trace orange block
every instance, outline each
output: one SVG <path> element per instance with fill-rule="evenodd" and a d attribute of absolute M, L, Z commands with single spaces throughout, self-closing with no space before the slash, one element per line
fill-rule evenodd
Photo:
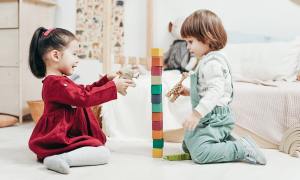
<path fill-rule="evenodd" d="M 152 157 L 155 158 L 162 158 L 163 154 L 163 149 L 153 148 L 152 151 Z"/>
<path fill-rule="evenodd" d="M 163 65 L 163 57 L 159 56 L 152 56 L 152 66 L 157 66 L 162 67 Z"/>
<path fill-rule="evenodd" d="M 163 119 L 163 113 L 161 112 L 153 112 L 152 115 L 152 121 L 162 121 Z"/>
<path fill-rule="evenodd" d="M 163 131 L 162 130 L 156 131 L 158 130 L 152 130 L 152 139 L 163 139 Z"/>

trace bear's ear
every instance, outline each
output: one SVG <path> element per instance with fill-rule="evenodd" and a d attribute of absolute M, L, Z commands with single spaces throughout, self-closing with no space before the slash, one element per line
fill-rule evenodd
<path fill-rule="evenodd" d="M 182 40 L 181 34 L 180 33 L 181 27 L 185 19 L 184 17 L 178 17 L 180 18 L 176 18 L 175 20 L 170 21 L 168 25 L 168 29 L 169 33 L 171 33 L 172 36 L 177 40 Z"/>
<path fill-rule="evenodd" d="M 171 33 L 172 32 L 173 24 L 172 22 L 169 22 L 168 27 L 168 32 Z"/>

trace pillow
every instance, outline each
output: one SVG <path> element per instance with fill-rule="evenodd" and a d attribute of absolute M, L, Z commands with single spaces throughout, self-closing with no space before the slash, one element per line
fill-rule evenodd
<path fill-rule="evenodd" d="M 241 65 L 241 61 L 243 54 L 243 49 L 244 49 L 242 44 L 228 44 L 223 50 L 225 55 L 227 56 L 228 62 L 230 65 L 231 69 L 231 73 L 234 80 L 239 80 L 242 76 Z"/>
<path fill-rule="evenodd" d="M 240 78 L 255 79 L 266 81 L 272 80 L 273 81 L 295 81 L 300 68 L 299 64 L 300 58 L 299 59 L 300 51 L 300 41 L 297 37 L 297 39 L 291 42 L 262 43 L 237 44 L 233 45 L 229 45 L 223 50 L 225 50 L 233 70 L 233 76 L 235 80 Z"/>
<path fill-rule="evenodd" d="M 11 126 L 17 123 L 18 122 L 18 118 L 17 118 L 13 116 L 8 115 L 4 115 L 0 114 L 0 128 L 5 127 Z"/>

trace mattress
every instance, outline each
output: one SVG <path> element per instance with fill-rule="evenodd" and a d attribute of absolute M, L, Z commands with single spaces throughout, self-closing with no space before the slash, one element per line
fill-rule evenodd
<path fill-rule="evenodd" d="M 284 134 L 288 128 L 295 127 L 300 124 L 300 83 L 296 82 L 271 82 L 276 86 L 267 86 L 254 84 L 250 83 L 236 82 L 234 84 L 234 98 L 231 106 L 235 118 L 236 124 L 273 143 L 279 145 Z"/>

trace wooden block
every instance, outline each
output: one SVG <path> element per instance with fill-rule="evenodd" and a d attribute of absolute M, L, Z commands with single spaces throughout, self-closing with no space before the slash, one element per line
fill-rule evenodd
<path fill-rule="evenodd" d="M 154 130 L 158 131 L 163 130 L 163 121 L 152 121 L 152 130 Z"/>
<path fill-rule="evenodd" d="M 151 69 L 151 75 L 154 76 L 161 76 L 162 74 L 162 67 L 158 66 L 152 66 Z"/>
<path fill-rule="evenodd" d="M 162 85 L 151 85 L 151 94 L 161 94 L 162 92 Z"/>
<path fill-rule="evenodd" d="M 163 49 L 159 48 L 152 48 L 151 51 L 151 56 L 163 56 Z"/>
<path fill-rule="evenodd" d="M 152 121 L 163 121 L 163 113 L 161 112 L 152 112 Z"/>
<path fill-rule="evenodd" d="M 152 139 L 163 139 L 163 130 L 158 131 L 154 130 L 152 130 Z"/>
<path fill-rule="evenodd" d="M 115 64 L 125 65 L 124 64 L 126 63 L 126 59 L 125 56 L 115 56 Z"/>
<path fill-rule="evenodd" d="M 153 148 L 162 149 L 164 146 L 164 139 L 153 139 Z"/>
<path fill-rule="evenodd" d="M 128 64 L 132 65 L 136 65 L 137 63 L 138 62 L 136 57 L 129 57 L 128 62 Z"/>
<path fill-rule="evenodd" d="M 152 104 L 152 112 L 162 112 L 162 109 L 163 111 L 162 103 L 158 104 Z"/>
<path fill-rule="evenodd" d="M 139 64 L 142 65 L 147 66 L 147 58 L 141 58 L 143 57 L 139 58 Z"/>
<path fill-rule="evenodd" d="M 163 149 L 153 148 L 152 151 L 152 157 L 155 158 L 162 158 L 163 154 Z"/>
<path fill-rule="evenodd" d="M 161 76 L 151 76 L 151 84 L 154 85 L 158 85 L 162 84 L 162 80 Z"/>
<path fill-rule="evenodd" d="M 151 103 L 156 104 L 160 104 L 162 101 L 162 95 L 160 94 L 152 94 L 151 97 Z"/>
<path fill-rule="evenodd" d="M 163 65 L 163 57 L 153 56 L 152 58 L 152 62 L 151 66 L 153 66 L 162 67 Z"/>

